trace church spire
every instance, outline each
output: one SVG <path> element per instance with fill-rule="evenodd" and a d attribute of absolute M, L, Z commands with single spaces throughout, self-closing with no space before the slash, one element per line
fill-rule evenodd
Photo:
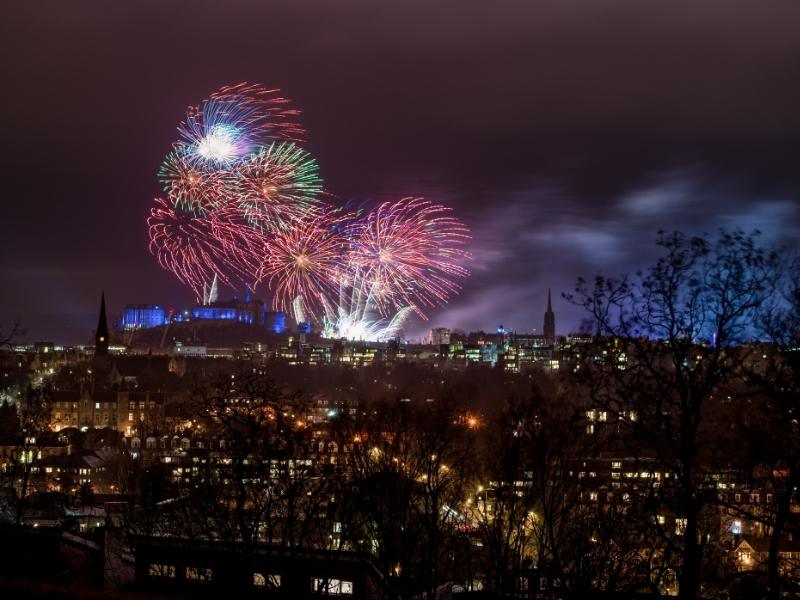
<path fill-rule="evenodd" d="M 100 311 L 98 323 L 95 336 L 95 356 L 106 355 L 108 354 L 109 341 L 109 331 L 107 322 L 104 292 L 102 292 L 101 297 Z"/>
<path fill-rule="evenodd" d="M 552 308 L 551 295 L 551 291 L 548 287 L 548 292 L 547 309 L 544 315 L 544 322 L 543 331 L 545 339 L 550 343 L 554 342 L 556 337 L 555 330 L 555 316 Z"/>

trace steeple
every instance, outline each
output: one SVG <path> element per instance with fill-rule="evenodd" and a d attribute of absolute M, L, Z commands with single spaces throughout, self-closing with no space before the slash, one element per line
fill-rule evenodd
<path fill-rule="evenodd" d="M 109 339 L 109 331 L 107 322 L 104 292 L 102 292 L 99 318 L 95 338 L 95 356 L 108 355 Z"/>
<path fill-rule="evenodd" d="M 549 342 L 554 342 L 556 337 L 555 330 L 555 316 L 552 309 L 551 295 L 551 291 L 548 287 L 548 292 L 547 309 L 544 315 L 544 320 L 543 331 L 545 339 Z"/>

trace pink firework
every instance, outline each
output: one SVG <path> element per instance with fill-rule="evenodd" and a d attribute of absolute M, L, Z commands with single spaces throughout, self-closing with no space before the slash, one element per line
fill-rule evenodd
<path fill-rule="evenodd" d="M 357 270 L 360 284 L 383 314 L 408 305 L 424 318 L 422 308 L 446 303 L 451 295 L 459 291 L 460 287 L 454 280 L 467 276 L 469 272 L 460 264 L 471 257 L 463 247 L 470 236 L 468 228 L 449 213 L 450 209 L 423 199 L 407 197 L 395 202 L 385 202 L 369 213 L 357 229 L 351 260 L 353 268 Z"/>
<path fill-rule="evenodd" d="M 330 305 L 330 301 L 338 292 L 339 283 L 347 266 L 346 259 L 347 239 L 337 230 L 335 217 L 323 213 L 312 215 L 308 218 L 294 223 L 290 229 L 276 230 L 266 243 L 267 257 L 259 273 L 259 280 L 266 280 L 274 293 L 273 302 L 274 309 L 288 312 L 298 298 L 303 316 L 294 311 L 295 319 L 318 314 L 320 308 L 327 309 Z"/>
<path fill-rule="evenodd" d="M 170 271 L 181 281 L 190 287 L 199 299 L 205 286 L 210 285 L 215 276 L 231 287 L 236 287 L 235 282 L 241 282 L 252 288 L 255 282 L 253 276 L 263 255 L 263 238 L 260 233 L 244 223 L 241 212 L 229 206 L 215 211 L 204 217 L 198 217 L 175 209 L 172 202 L 156 197 L 155 204 L 147 221 L 150 239 L 149 248 L 163 268 Z"/>

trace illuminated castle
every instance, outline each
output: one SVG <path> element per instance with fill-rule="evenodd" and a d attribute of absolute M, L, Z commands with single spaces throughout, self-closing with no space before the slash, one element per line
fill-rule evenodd
<path fill-rule="evenodd" d="M 120 326 L 121 329 L 128 331 L 158 327 L 172 323 L 182 323 L 196 321 L 215 321 L 240 323 L 263 328 L 273 333 L 283 333 L 286 326 L 284 312 L 269 311 L 266 303 L 252 298 L 248 292 L 242 301 L 235 297 L 227 301 L 217 301 L 215 295 L 205 298 L 205 303 L 178 310 L 169 309 L 158 305 L 127 305 L 123 310 Z"/>

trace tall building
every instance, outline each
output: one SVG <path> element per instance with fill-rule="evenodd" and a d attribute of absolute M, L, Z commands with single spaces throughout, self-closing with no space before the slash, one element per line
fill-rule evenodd
<path fill-rule="evenodd" d="M 95 336 L 95 356 L 108 355 L 109 339 L 109 331 L 107 322 L 104 291 L 101 296 L 101 301 L 99 318 Z"/>
<path fill-rule="evenodd" d="M 555 316 L 552 309 L 551 298 L 551 292 L 548 287 L 548 296 L 547 309 L 544 315 L 543 333 L 546 340 L 551 343 L 555 340 L 556 333 L 555 328 Z"/>

